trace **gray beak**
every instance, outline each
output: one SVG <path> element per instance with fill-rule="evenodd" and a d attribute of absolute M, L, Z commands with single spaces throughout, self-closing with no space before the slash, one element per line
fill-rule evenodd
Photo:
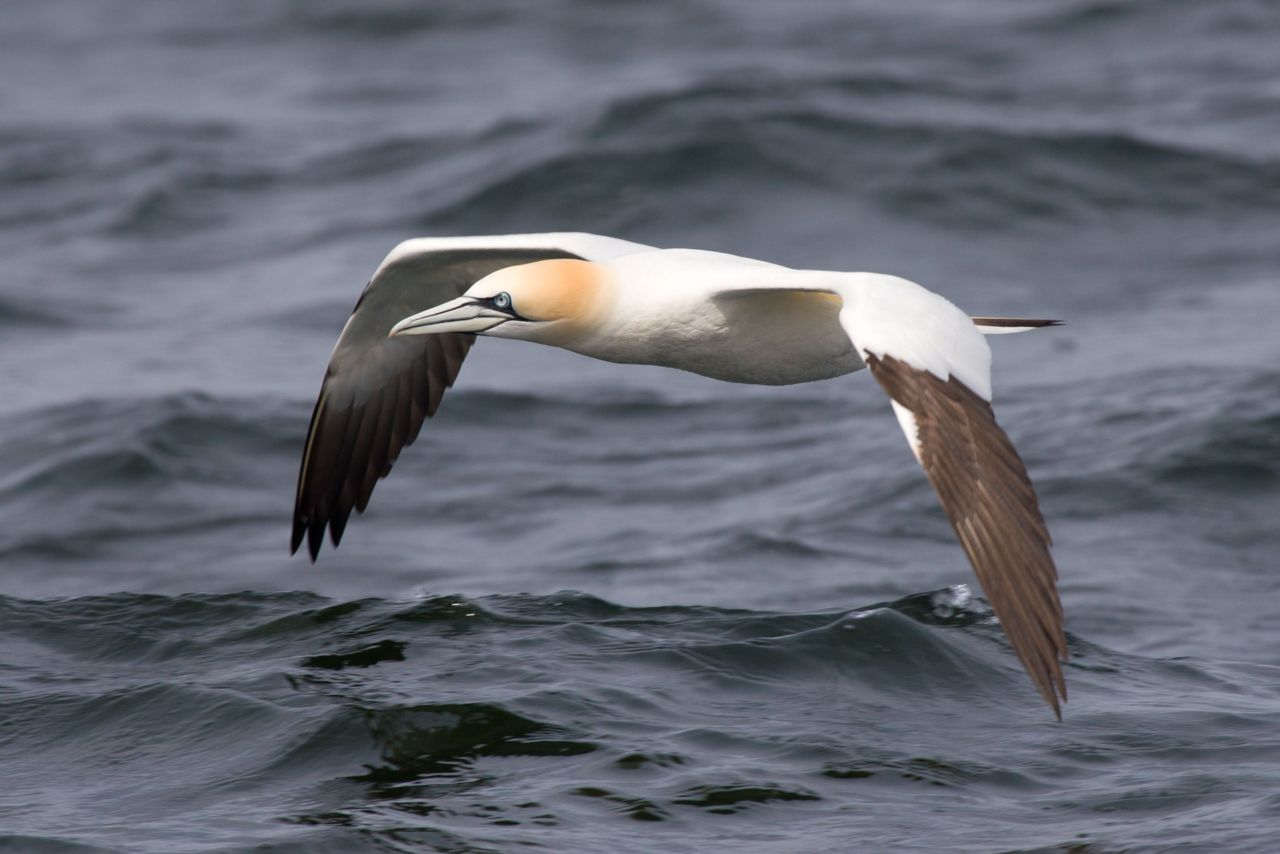
<path fill-rule="evenodd" d="M 396 323 L 389 332 L 389 336 L 444 333 L 451 332 L 481 333 L 511 319 L 512 315 L 497 310 L 472 297 L 465 296 L 405 318 Z"/>

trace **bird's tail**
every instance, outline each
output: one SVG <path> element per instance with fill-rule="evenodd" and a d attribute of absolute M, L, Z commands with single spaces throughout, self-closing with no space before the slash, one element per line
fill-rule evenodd
<path fill-rule="evenodd" d="M 981 332 L 986 335 L 1016 333 L 1039 328 L 1062 325 L 1063 321 L 1046 319 L 1012 318 L 990 317 L 973 317 L 972 320 Z"/>

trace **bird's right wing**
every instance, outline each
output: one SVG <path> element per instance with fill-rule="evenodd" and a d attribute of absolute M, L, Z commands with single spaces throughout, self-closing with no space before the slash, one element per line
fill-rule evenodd
<path fill-rule="evenodd" d="M 889 398 L 909 444 L 931 482 L 991 604 L 1024 667 L 1046 701 L 1060 718 L 1060 700 L 1066 700 L 1066 687 L 1060 664 L 1067 657 L 1062 608 L 1056 586 L 1057 572 L 1050 551 L 1051 540 L 1026 468 L 991 410 L 990 350 L 983 335 L 999 328 L 1015 329 L 1054 325 L 1057 321 L 969 317 L 947 300 L 907 280 L 874 274 L 794 270 L 697 252 L 688 259 L 701 265 L 706 287 L 717 298 L 749 298 L 752 293 L 787 291 L 825 292 L 841 298 L 840 323 L 861 358 Z"/>
<path fill-rule="evenodd" d="M 904 280 L 882 276 L 859 276 L 842 295 L 841 323 L 876 381 L 887 394 L 909 443 L 928 477 L 1018 657 L 1059 719 L 1067 691 L 1060 664 L 1067 656 L 1062 607 L 1056 587 L 1057 573 L 1050 551 L 1051 540 L 1026 468 L 1011 441 L 996 421 L 991 405 L 990 352 L 982 333 L 969 317 L 942 297 Z"/>
<path fill-rule="evenodd" d="M 352 509 L 364 511 L 377 480 L 387 475 L 403 447 L 414 441 L 425 418 L 435 414 L 446 388 L 452 386 L 475 335 L 454 333 L 388 338 L 391 327 L 399 320 L 460 296 L 477 280 L 503 267 L 545 259 L 574 258 L 597 261 L 652 248 L 598 235 L 571 233 L 482 237 L 424 238 L 403 242 L 386 257 L 362 293 L 333 350 L 310 423 L 299 471 L 291 543 L 295 553 L 305 539 L 313 562 L 321 549 L 326 526 L 335 547 L 340 541 Z"/>

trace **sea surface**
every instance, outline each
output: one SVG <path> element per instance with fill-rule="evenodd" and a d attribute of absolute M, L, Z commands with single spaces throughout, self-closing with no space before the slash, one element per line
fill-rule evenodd
<path fill-rule="evenodd" d="M 0 39 L 0 851 L 87 852 L 1203 852 L 1276 850 L 1280 825 L 1280 4 L 1266 0 L 978 0 L 550 2 L 4 0 Z M 442 408 L 345 536 L 314 565 L 287 550 L 300 446 L 330 349 L 367 277 L 390 247 L 408 236 L 592 230 L 652 244 L 718 249 L 808 268 L 888 271 L 921 281 L 973 313 L 1061 317 L 1066 327 L 993 340 L 997 413 L 1026 458 L 1054 536 L 1072 658 L 1061 724 L 1036 695 L 993 617 L 879 390 L 866 374 L 783 389 L 728 385 L 666 370 L 608 365 L 529 344 L 480 340 Z"/>

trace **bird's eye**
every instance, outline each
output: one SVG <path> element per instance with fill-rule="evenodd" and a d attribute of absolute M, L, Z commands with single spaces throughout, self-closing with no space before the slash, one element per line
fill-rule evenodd
<path fill-rule="evenodd" d="M 494 307 L 503 310 L 510 308 L 512 304 L 512 300 L 509 294 L 505 292 L 501 292 L 492 298 L 492 303 Z"/>

